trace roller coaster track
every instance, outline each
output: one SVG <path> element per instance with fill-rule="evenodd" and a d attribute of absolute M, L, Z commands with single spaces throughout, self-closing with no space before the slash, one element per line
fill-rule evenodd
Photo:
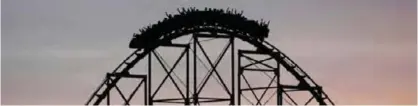
<path fill-rule="evenodd" d="M 116 83 L 123 77 L 135 77 L 147 79 L 147 75 L 142 76 L 140 75 L 135 76 L 129 73 L 130 69 L 141 60 L 142 60 L 160 46 L 166 45 L 177 46 L 183 46 L 189 49 L 189 46 L 172 44 L 171 40 L 175 39 L 181 36 L 189 34 L 194 34 L 194 36 L 201 32 L 208 32 L 209 34 L 200 36 L 219 38 L 238 38 L 253 45 L 257 50 L 253 52 L 267 54 L 274 58 L 277 63 L 281 65 L 299 81 L 299 84 L 295 86 L 282 86 L 278 85 L 277 89 L 290 88 L 296 88 L 294 89 L 309 91 L 312 96 L 306 103 L 307 104 L 315 100 L 320 105 L 335 105 L 328 96 L 322 89 L 322 87 L 315 82 L 305 71 L 286 55 L 270 43 L 263 39 L 268 37 L 269 30 L 268 27 L 268 22 L 250 20 L 242 16 L 242 12 L 238 12 L 232 9 L 226 9 L 228 10 L 206 8 L 203 10 L 192 8 L 185 9 L 184 7 L 181 11 L 179 8 L 179 14 L 173 15 L 167 14 L 167 17 L 162 21 L 160 21 L 155 24 L 140 29 L 140 34 L 134 34 L 134 38 L 130 41 L 129 48 L 137 49 L 131 54 L 108 75 L 113 75 L 114 79 L 107 78 L 103 81 L 87 101 L 86 105 L 92 104 L 97 105 L 99 104 L 107 97 L 110 90 L 116 87 L 119 93 L 121 92 L 119 88 L 117 88 Z M 133 96 L 131 93 L 131 96 L 127 98 L 122 96 L 126 105 L 128 105 Z M 145 97 L 149 105 L 151 103 L 149 99 L 153 99 L 149 95 L 152 93 L 148 91 Z M 187 95 L 185 105 L 191 104 Z M 232 100 L 230 104 L 234 104 L 236 103 Z M 148 75 L 150 78 L 150 71 Z M 293 100 L 293 104 L 296 104 Z"/>

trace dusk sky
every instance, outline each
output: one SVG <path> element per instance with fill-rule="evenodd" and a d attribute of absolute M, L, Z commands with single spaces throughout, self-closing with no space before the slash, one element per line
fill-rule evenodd
<path fill-rule="evenodd" d="M 260 20 L 270 20 L 270 32 L 268 41 L 284 52 L 308 73 L 324 90 L 336 104 L 355 105 L 363 104 L 374 105 L 407 105 L 417 104 L 417 37 L 416 29 L 417 17 L 416 0 L 267 0 L 263 1 L 247 0 L 162 0 L 155 1 L 150 0 L 2 0 L 1 5 L 1 87 L 1 103 L 11 105 L 84 104 L 88 98 L 103 79 L 106 72 L 111 72 L 132 50 L 127 47 L 133 33 L 138 33 L 138 29 L 161 20 L 165 17 L 165 13 L 177 13 L 176 9 L 182 7 L 195 7 L 201 9 L 205 7 L 218 8 L 233 8 L 244 11 L 243 15 L 251 19 Z M 147 69 L 139 65 L 136 69 Z"/>

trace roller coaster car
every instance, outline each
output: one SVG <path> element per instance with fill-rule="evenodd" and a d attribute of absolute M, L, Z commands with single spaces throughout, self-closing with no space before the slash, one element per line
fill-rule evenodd
<path fill-rule="evenodd" d="M 134 36 L 131 40 L 129 46 L 129 48 L 139 49 L 146 48 L 150 48 L 152 44 L 153 43 L 157 43 L 157 42 L 161 44 L 162 45 L 169 45 L 173 43 L 170 41 L 162 42 L 158 42 L 160 41 L 151 38 L 151 37 L 143 35 L 138 34 L 134 34 Z"/>
<path fill-rule="evenodd" d="M 139 44 L 140 46 L 141 44 L 140 45 L 141 40 L 140 42 L 141 38 L 141 37 L 136 35 L 135 33 L 134 36 L 131 40 L 129 44 L 129 48 L 140 48 Z"/>
<path fill-rule="evenodd" d="M 255 38 L 261 42 L 263 42 L 266 37 L 267 39 L 269 32 L 269 30 L 267 26 L 266 25 L 262 25 L 259 27 L 251 28 L 251 30 L 249 30 L 251 36 Z M 250 28 L 245 28 L 248 29 Z"/>
<path fill-rule="evenodd" d="M 260 53 L 269 53 L 273 51 L 273 49 L 259 48 L 257 48 L 256 51 Z"/>
<path fill-rule="evenodd" d="M 129 48 L 138 48 L 136 49 L 144 48 L 148 48 L 149 46 L 149 42 L 150 40 L 148 36 L 146 36 L 138 34 L 134 34 L 134 36 L 131 40 L 129 46 Z"/>
<path fill-rule="evenodd" d="M 267 32 L 265 31 L 256 31 L 256 34 L 252 34 L 252 37 L 256 38 L 256 39 L 260 41 L 258 42 L 263 42 L 266 37 L 267 39 L 268 35 L 268 30 Z"/>

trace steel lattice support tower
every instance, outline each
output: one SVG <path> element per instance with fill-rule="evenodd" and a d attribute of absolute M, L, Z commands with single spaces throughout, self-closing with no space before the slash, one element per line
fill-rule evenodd
<path fill-rule="evenodd" d="M 287 104 L 292 105 L 308 104 L 315 103 L 321 105 L 334 104 L 317 83 L 291 59 L 278 49 L 263 39 L 267 37 L 269 31 L 265 23 L 246 19 L 242 14 L 232 10 L 206 9 L 202 11 L 192 8 L 178 12 L 181 14 L 175 15 L 169 15 L 163 21 L 140 30 L 142 34 L 136 34 L 130 44 L 130 48 L 136 49 L 132 54 L 127 57 L 112 73 L 107 73 L 105 79 L 90 97 L 86 104 L 87 105 L 111 104 L 110 97 L 112 90 L 116 90 L 124 105 L 130 105 L 135 95 L 142 86 L 144 105 L 153 105 L 156 103 L 169 103 L 191 105 L 197 105 L 217 102 L 232 105 L 242 105 L 244 99 L 253 105 L 266 105 L 274 96 L 277 105 Z M 207 39 L 205 38 L 218 39 L 225 39 L 227 43 L 215 60 L 211 59 L 207 52 L 209 49 L 203 47 L 200 39 Z M 174 48 L 181 52 L 173 64 L 168 64 L 157 50 L 158 47 L 167 47 Z M 122 78 L 129 78 L 140 79 L 134 90 L 125 96 L 118 84 Z M 211 77 L 217 80 L 223 91 L 211 91 L 212 93 L 221 94 L 225 94 L 228 96 L 218 96 L 214 97 L 203 96 L 204 89 L 208 89 L 208 82 Z M 254 80 L 260 81 L 260 79 L 248 77 L 246 74 L 252 72 L 263 73 L 269 77 L 267 86 L 255 86 L 249 81 Z M 230 53 L 230 57 L 229 77 L 222 76 L 218 66 L 221 60 L 226 58 L 227 51 Z M 167 97 L 157 97 L 164 85 L 171 85 L 176 88 L 171 90 L 172 94 L 177 94 L 175 98 Z M 141 69 L 146 70 L 146 74 L 131 74 L 130 70 L 140 61 L 146 63 L 148 68 L 141 67 Z M 296 101 L 292 96 L 291 92 L 305 92 L 309 93 L 310 98 L 302 101 Z M 199 82 L 198 78 L 203 69 L 197 66 L 198 61 L 202 63 L 204 59 L 209 65 L 205 77 Z M 256 48 L 250 50 L 237 48 L 235 43 L 237 39 L 252 45 Z M 162 80 L 155 83 L 155 76 L 161 75 L 156 73 L 154 60 L 162 68 L 164 72 Z M 289 73 L 297 83 L 291 84 L 286 84 L 282 82 L 283 72 Z M 187 43 L 172 43 L 173 39 L 191 34 L 191 40 Z M 184 74 L 182 77 L 186 82 L 175 80 L 180 78 L 175 73 L 174 69 L 179 69 L 179 65 L 182 61 L 185 69 L 181 69 Z M 250 55 L 261 55 L 266 58 L 259 60 L 257 56 Z M 272 93 L 267 93 L 268 89 L 276 91 Z M 257 95 L 256 91 L 262 91 L 262 95 Z M 203 59 L 199 57 L 198 52 L 201 52 Z M 247 96 L 251 96 L 255 99 L 249 100 Z M 276 63 L 268 63 L 269 59 Z M 245 60 L 251 61 L 249 63 L 242 62 Z M 273 73 L 272 77 L 266 73 Z M 251 95 L 245 95 L 248 91 Z M 172 84 L 165 83 L 170 81 Z M 265 68 L 258 67 L 260 65 Z M 270 94 L 270 98 L 266 96 Z"/>

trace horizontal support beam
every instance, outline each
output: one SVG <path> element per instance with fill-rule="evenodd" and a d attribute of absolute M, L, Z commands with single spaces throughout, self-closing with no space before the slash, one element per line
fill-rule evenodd
<path fill-rule="evenodd" d="M 197 37 L 208 38 L 230 38 L 231 36 L 222 35 L 212 34 L 206 34 L 198 33 L 193 35 Z"/>
<path fill-rule="evenodd" d="M 275 69 L 260 69 L 250 68 L 246 68 L 240 67 L 245 71 L 257 71 L 270 72 L 274 72 L 277 70 Z"/>
<path fill-rule="evenodd" d="M 120 76 L 120 77 L 135 78 L 141 78 L 145 80 L 147 77 L 147 75 L 137 75 L 129 74 L 115 73 L 107 73 L 107 75 L 113 77 L 111 76 L 115 77 Z"/>
<path fill-rule="evenodd" d="M 154 102 L 167 103 L 173 103 L 180 104 L 184 104 L 184 102 L 180 102 L 166 101 L 152 101 Z"/>
<path fill-rule="evenodd" d="M 284 89 L 287 89 L 296 90 L 294 91 L 299 90 L 297 91 L 304 90 L 314 89 L 318 89 L 321 87 L 303 87 L 291 85 L 282 85 L 280 86 Z M 247 88 L 240 89 L 243 91 L 247 91 L 252 89 L 253 90 L 262 90 L 266 89 L 277 88 L 277 86 L 275 87 L 261 87 Z"/>
<path fill-rule="evenodd" d="M 155 102 L 172 102 L 179 101 L 179 100 L 183 101 L 185 99 L 179 98 L 172 98 L 168 99 L 156 99 L 152 101 Z"/>
<path fill-rule="evenodd" d="M 201 103 L 214 102 L 229 101 L 232 99 L 224 99 L 218 98 L 220 99 L 213 99 L 201 101 L 198 101 Z"/>
<path fill-rule="evenodd" d="M 168 103 L 184 103 L 184 99 L 182 98 L 170 98 L 168 99 L 159 99 L 153 100 L 153 102 L 157 102 Z M 231 99 L 227 98 L 216 98 L 204 97 L 200 97 L 197 99 L 202 100 L 198 102 L 217 102 L 224 101 L 228 101 Z"/>
<path fill-rule="evenodd" d="M 253 88 L 245 88 L 241 89 L 242 91 L 255 90 L 262 90 L 267 89 L 276 88 L 278 87 L 255 87 Z"/>
<path fill-rule="evenodd" d="M 251 50 L 238 50 L 238 53 L 241 54 L 257 54 L 264 55 L 268 55 L 272 52 L 263 52 Z M 273 52 L 273 54 L 277 53 L 278 52 Z"/>
<path fill-rule="evenodd" d="M 162 44 L 161 46 L 175 47 L 183 47 L 185 48 L 189 47 L 189 44 Z"/>

